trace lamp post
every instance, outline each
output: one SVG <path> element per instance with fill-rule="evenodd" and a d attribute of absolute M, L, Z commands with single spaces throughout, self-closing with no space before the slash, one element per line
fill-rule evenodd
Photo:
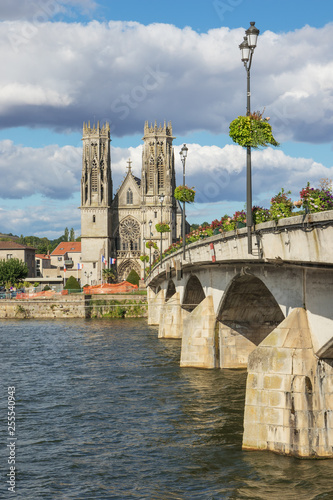
<path fill-rule="evenodd" d="M 185 164 L 187 156 L 188 149 L 185 143 L 183 146 L 180 152 L 181 159 L 183 166 L 183 186 L 185 186 Z M 183 239 L 183 260 L 185 260 L 185 201 L 183 201 L 183 215 L 182 219 L 183 219 L 182 223 L 183 229 L 182 227 Z"/>
<path fill-rule="evenodd" d="M 162 269 L 162 237 L 163 233 L 161 231 L 160 236 L 160 263 Z M 162 211 L 162 207 L 164 199 L 164 194 L 162 194 L 159 196 L 159 200 L 161 204 L 161 226 L 162 224 L 162 216 L 163 218 Z"/>
<path fill-rule="evenodd" d="M 89 272 L 85 271 L 84 274 L 86 276 L 87 280 L 87 284 L 89 285 L 89 279 L 92 275 L 92 271 Z"/>
<path fill-rule="evenodd" d="M 247 111 L 246 115 L 250 116 L 251 113 L 250 108 L 250 99 L 251 95 L 250 88 L 250 72 L 254 50 L 256 48 L 259 31 L 255 26 L 255 22 L 250 22 L 250 28 L 246 29 L 244 40 L 239 46 L 241 53 L 241 59 L 244 65 L 247 75 Z M 248 254 L 252 254 L 252 236 L 251 231 L 253 222 L 252 213 L 252 186 L 251 163 L 251 146 L 247 146 L 247 154 L 246 158 L 247 172 L 247 180 L 246 184 L 247 188 L 247 195 L 246 214 L 248 242 Z"/>
<path fill-rule="evenodd" d="M 151 273 L 151 244 L 149 247 L 149 265 L 150 263 L 149 273 Z M 149 227 L 150 235 L 150 238 L 152 234 L 151 231 L 152 221 L 150 220 L 148 223 Z"/>
<path fill-rule="evenodd" d="M 143 238 L 144 252 L 143 250 L 144 260 L 144 281 L 146 277 L 145 276 L 145 271 L 146 263 L 145 259 L 146 251 L 145 253 L 146 244 L 146 240 L 147 239 Z"/>

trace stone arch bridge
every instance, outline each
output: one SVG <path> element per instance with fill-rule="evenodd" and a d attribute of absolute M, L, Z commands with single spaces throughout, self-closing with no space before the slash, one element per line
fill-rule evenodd
<path fill-rule="evenodd" d="M 155 267 L 146 282 L 148 286 L 148 323 L 159 325 L 159 338 L 182 338 L 180 366 L 203 368 L 248 368 L 243 445 L 244 449 L 264 449 L 304 457 L 333 457 L 333 219 L 333 211 L 283 219 L 278 222 L 266 222 L 255 227 L 252 254 L 247 252 L 247 230 L 243 229 L 217 235 L 187 246 L 184 261 L 181 250 L 165 258 L 161 266 Z"/>

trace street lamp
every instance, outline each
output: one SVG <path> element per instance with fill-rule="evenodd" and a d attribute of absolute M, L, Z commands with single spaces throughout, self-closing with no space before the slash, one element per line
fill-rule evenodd
<path fill-rule="evenodd" d="M 150 268 L 149 272 L 151 273 L 151 245 L 150 243 L 149 250 L 149 260 Z M 148 222 L 150 234 L 150 239 L 152 234 L 151 231 L 152 221 L 151 220 Z M 151 238 L 150 241 L 151 243 Z"/>
<path fill-rule="evenodd" d="M 255 22 L 250 22 L 250 28 L 246 29 L 244 40 L 239 46 L 241 53 L 241 59 L 244 64 L 245 69 L 247 73 L 247 111 L 246 115 L 250 116 L 251 113 L 250 108 L 250 99 L 251 95 L 250 88 L 250 72 L 254 50 L 257 44 L 257 39 L 260 32 L 255 26 Z M 248 254 L 252 254 L 252 236 L 251 231 L 253 222 L 252 213 L 252 189 L 251 166 L 251 146 L 247 146 L 247 159 L 246 163 L 247 167 L 247 203 L 246 214 L 248 242 Z"/>
<path fill-rule="evenodd" d="M 146 240 L 147 239 L 143 238 L 144 252 L 143 250 L 144 260 L 144 281 L 146 277 L 145 275 L 145 271 L 146 263 L 145 259 L 146 251 L 145 253 L 146 244 Z"/>
<path fill-rule="evenodd" d="M 160 259 L 161 269 L 162 267 L 162 237 L 163 233 L 161 231 L 160 236 Z M 162 194 L 159 196 L 159 200 L 161 204 L 161 225 L 163 224 L 162 219 L 163 215 L 162 214 L 162 207 L 164 199 L 164 194 Z"/>
<path fill-rule="evenodd" d="M 86 276 L 87 280 L 87 284 L 89 285 L 89 279 L 92 275 L 92 271 L 89 272 L 85 271 L 84 274 Z"/>
<path fill-rule="evenodd" d="M 183 146 L 180 152 L 181 159 L 183 166 L 183 186 L 185 186 L 185 164 L 187 156 L 188 149 L 185 143 Z M 182 226 L 183 226 L 182 230 L 183 236 L 183 260 L 185 260 L 185 201 L 183 201 L 183 221 Z"/>

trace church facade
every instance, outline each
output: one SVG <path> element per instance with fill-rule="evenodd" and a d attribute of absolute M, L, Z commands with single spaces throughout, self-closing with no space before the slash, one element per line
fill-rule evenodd
<path fill-rule="evenodd" d="M 116 194 L 113 197 L 110 138 L 110 128 L 108 124 L 102 125 L 83 124 L 83 146 L 81 192 L 81 261 L 83 265 L 82 283 L 98 284 L 105 280 L 102 269 L 111 268 L 116 270 L 119 282 L 125 279 L 133 268 L 143 279 L 145 267 L 151 265 L 140 260 L 140 255 L 148 255 L 151 262 L 160 254 L 161 242 L 163 251 L 182 235 L 182 208 L 173 195 L 176 184 L 175 175 L 172 127 L 171 122 L 158 126 L 156 122 L 150 125 L 146 121 L 144 128 L 141 174 L 141 179 L 133 175 L 130 161 L 128 161 L 127 174 Z M 162 233 L 157 232 L 155 225 L 162 222 L 170 225 L 170 232 Z M 151 240 L 157 248 L 147 249 L 145 244 Z"/>

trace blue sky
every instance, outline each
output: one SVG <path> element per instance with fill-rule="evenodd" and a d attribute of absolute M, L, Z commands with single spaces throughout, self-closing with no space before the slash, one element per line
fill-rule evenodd
<path fill-rule="evenodd" d="M 251 71 L 251 108 L 265 111 L 281 146 L 253 152 L 253 202 L 268 207 L 270 197 L 284 187 L 291 190 L 293 199 L 297 199 L 299 192 L 309 180 L 315 187 L 321 178 L 333 178 L 332 146 L 333 128 L 333 59 L 331 47 L 333 36 L 333 3 L 325 1 L 220 0 L 204 1 L 170 0 L 166 3 L 147 0 L 138 1 L 74 0 L 2 0 L 0 10 L 0 54 L 3 70 L 0 76 L 0 232 L 55 237 L 61 236 L 66 225 L 80 234 L 80 216 L 81 134 L 83 121 L 110 121 L 112 126 L 112 168 L 115 191 L 126 170 L 126 160 L 131 156 L 135 174 L 140 176 L 143 127 L 145 121 L 172 121 L 178 182 L 181 178 L 181 164 L 178 153 L 183 142 L 188 144 L 187 183 L 197 189 L 197 202 L 187 210 L 189 222 L 209 221 L 245 207 L 245 152 L 228 138 L 228 125 L 233 118 L 246 112 L 246 75 L 240 59 L 239 44 L 250 21 L 255 21 L 260 33 Z"/>

